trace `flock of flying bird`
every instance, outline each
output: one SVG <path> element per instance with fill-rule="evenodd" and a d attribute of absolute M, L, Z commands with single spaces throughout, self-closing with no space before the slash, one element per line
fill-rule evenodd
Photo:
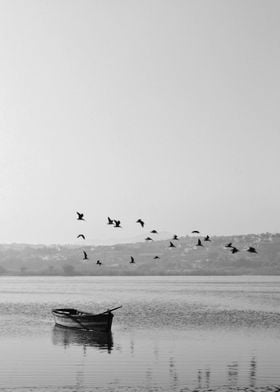
<path fill-rule="evenodd" d="M 107 217 L 108 221 L 106 224 L 111 225 L 115 228 L 122 228 L 120 220 L 112 219 L 109 217 Z M 234 246 L 233 246 L 231 242 L 227 244 L 224 247 L 230 249 L 231 253 L 234 254 L 241 251 Z M 178 236 L 175 234 L 172 239 L 169 243 L 169 248 L 176 248 L 174 242 L 179 240 Z M 77 212 L 77 221 L 85 221 L 83 213 Z M 246 251 L 250 253 L 258 253 L 255 247 L 250 246 Z M 136 222 L 144 229 L 145 223 L 143 220 L 139 218 Z M 85 250 L 83 250 L 83 260 L 86 261 L 88 260 L 88 256 Z M 203 247 L 202 241 L 198 238 L 197 242 L 196 247 Z M 210 242 L 211 240 L 208 234 L 204 238 L 204 242 Z M 135 264 L 135 260 L 133 256 L 130 256 L 130 264 Z M 85 234 L 80 234 L 76 237 L 85 240 Z M 144 239 L 148 242 L 154 240 L 149 236 Z M 191 234 L 200 234 L 199 230 L 193 230 Z M 154 229 L 154 230 L 150 231 L 151 234 L 158 234 L 158 231 Z M 95 263 L 100 266 L 102 265 L 102 262 L 99 260 Z M 160 259 L 160 257 L 156 255 L 153 260 Z"/>

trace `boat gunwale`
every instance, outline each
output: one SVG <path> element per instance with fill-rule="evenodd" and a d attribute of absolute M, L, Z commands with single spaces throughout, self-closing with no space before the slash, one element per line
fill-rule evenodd
<path fill-rule="evenodd" d="M 78 309 L 71 309 L 73 308 L 65 309 L 54 309 L 52 310 L 52 314 L 56 317 L 62 318 L 79 319 L 85 320 L 104 319 L 113 318 L 113 313 L 109 312 L 101 313 L 97 314 L 81 311 L 76 310 Z M 77 311 L 75 312 L 77 313 L 72 313 L 68 311 L 73 310 Z"/>

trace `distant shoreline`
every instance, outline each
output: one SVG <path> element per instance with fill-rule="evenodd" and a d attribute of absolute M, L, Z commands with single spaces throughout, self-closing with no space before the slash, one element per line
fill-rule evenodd
<path fill-rule="evenodd" d="M 280 276 L 280 273 L 276 274 L 270 273 L 272 274 L 197 274 L 171 274 L 170 275 L 166 274 L 149 274 L 151 275 L 143 274 L 130 274 L 116 275 L 110 274 L 88 275 L 84 275 L 80 274 L 72 275 L 55 275 L 33 274 L 26 275 L 14 274 L 4 274 L 0 275 L 0 279 L 2 277 L 67 277 L 71 278 L 78 277 L 180 277 L 178 276 L 187 277 L 210 277 L 214 276 L 219 277 L 226 277 L 224 276 L 233 277 L 235 276 L 238 277 L 245 276 L 243 277 L 257 276 L 261 277 L 262 276 Z"/>
<path fill-rule="evenodd" d="M 263 233 L 232 236 L 214 236 L 206 241 L 203 236 L 199 236 L 201 243 L 198 247 L 198 236 L 190 236 L 178 237 L 170 249 L 170 240 L 157 240 L 108 246 L 91 246 L 81 242 L 80 246 L 12 244 L 8 245 L 0 244 L 0 276 L 248 276 L 267 276 L 280 275 L 280 234 Z M 232 248 L 228 247 L 229 243 L 238 249 L 237 253 L 232 254 Z M 256 249 L 255 253 L 248 252 L 249 247 Z M 85 250 L 87 255 L 87 260 L 82 259 Z M 134 263 L 130 264 L 133 257 Z M 102 263 L 97 265 L 98 260 Z"/>

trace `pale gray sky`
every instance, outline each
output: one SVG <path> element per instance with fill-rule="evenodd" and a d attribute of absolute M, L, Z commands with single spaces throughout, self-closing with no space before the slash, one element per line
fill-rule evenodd
<path fill-rule="evenodd" d="M 280 91 L 280 2 L 269 0 L 192 0 L 110 0 L 57 0 L 53 1 L 31 0 L 0 0 L 0 242 L 76 243 L 76 235 L 82 231 L 91 239 L 103 240 L 129 238 L 143 233 L 135 222 L 141 216 L 147 223 L 147 231 L 152 228 L 182 235 L 189 234 L 195 227 L 208 234 L 231 234 L 280 231 L 280 126 L 279 113 Z M 124 228 L 120 231 L 106 225 L 107 216 L 121 219 Z M 88 222 L 77 222 L 76 211 L 84 212 Z"/>

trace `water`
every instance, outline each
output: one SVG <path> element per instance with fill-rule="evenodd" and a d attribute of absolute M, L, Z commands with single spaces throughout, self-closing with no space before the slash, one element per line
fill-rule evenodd
<path fill-rule="evenodd" d="M 277 390 L 275 386 L 280 384 L 280 277 L 0 277 L 0 391 L 7 391 L 101 391 L 156 391 L 231 390 L 250 388 L 250 390 Z M 57 307 L 74 307 L 89 311 L 99 312 L 120 305 L 124 307 L 115 312 L 111 334 L 98 334 L 55 327 L 50 310 Z"/>

